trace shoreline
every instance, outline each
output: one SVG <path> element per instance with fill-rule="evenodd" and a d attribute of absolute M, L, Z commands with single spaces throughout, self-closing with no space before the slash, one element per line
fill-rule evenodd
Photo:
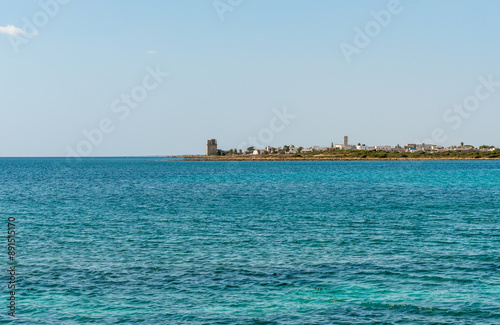
<path fill-rule="evenodd" d="M 489 157 L 477 157 L 479 158 L 471 157 L 384 157 L 386 158 L 378 157 L 330 157 L 326 156 L 322 157 L 267 157 L 257 156 L 253 157 L 249 156 L 241 157 L 224 157 L 196 156 L 179 156 L 176 158 L 180 158 L 184 161 L 258 161 L 456 161 L 460 160 L 467 161 L 495 161 L 500 160 L 500 157 L 487 158 Z"/>

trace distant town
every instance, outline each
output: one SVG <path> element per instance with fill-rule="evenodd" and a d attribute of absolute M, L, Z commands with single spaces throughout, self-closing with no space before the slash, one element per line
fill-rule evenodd
<path fill-rule="evenodd" d="M 302 154 L 326 153 L 338 150 L 342 150 L 352 152 L 352 151 L 369 152 L 378 152 L 408 154 L 437 153 L 451 153 L 455 152 L 470 153 L 489 153 L 496 154 L 491 158 L 495 158 L 500 149 L 490 145 L 483 145 L 477 148 L 471 145 L 467 145 L 462 142 L 458 145 L 447 147 L 431 144 L 407 144 L 403 146 L 397 145 L 393 147 L 389 145 L 379 146 L 372 146 L 360 143 L 356 144 L 349 144 L 349 140 L 348 136 L 344 136 L 343 143 L 339 144 L 331 143 L 330 147 L 315 146 L 306 148 L 300 146 L 290 145 L 286 145 L 282 147 L 274 147 L 268 146 L 265 148 L 248 147 L 247 149 L 235 149 L 223 150 L 218 148 L 217 139 L 212 139 L 207 141 L 206 152 L 206 156 L 231 156 L 242 155 L 251 156 L 274 155 L 292 155 L 301 157 Z M 398 155 L 404 157 L 408 155 Z"/>

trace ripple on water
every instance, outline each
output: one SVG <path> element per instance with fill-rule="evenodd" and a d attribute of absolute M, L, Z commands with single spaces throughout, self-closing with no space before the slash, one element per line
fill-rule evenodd
<path fill-rule="evenodd" d="M 0 159 L 2 216 L 16 215 L 18 229 L 19 285 L 18 323 L 35 324 L 123 323 L 166 324 L 500 324 L 499 286 L 500 248 L 500 162 L 269 162 L 239 163 L 160 161 L 156 159 L 99 159 L 70 162 L 56 159 Z"/>

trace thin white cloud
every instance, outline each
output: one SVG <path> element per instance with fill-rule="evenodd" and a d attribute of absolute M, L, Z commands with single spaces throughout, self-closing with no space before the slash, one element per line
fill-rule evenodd
<path fill-rule="evenodd" d="M 150 51 L 147 51 L 147 54 L 153 55 L 157 54 L 157 51 L 152 50 L 148 50 Z"/>
<path fill-rule="evenodd" d="M 20 28 L 16 27 L 12 25 L 8 25 L 6 26 L 0 26 L 0 34 L 13 35 L 25 35 L 26 33 Z"/>

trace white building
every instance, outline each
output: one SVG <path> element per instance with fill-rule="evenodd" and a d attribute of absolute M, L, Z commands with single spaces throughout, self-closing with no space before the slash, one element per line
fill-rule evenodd
<path fill-rule="evenodd" d="M 380 151 L 391 151 L 392 149 L 392 147 L 387 145 L 383 146 L 375 146 L 375 150 Z"/>
<path fill-rule="evenodd" d="M 361 145 L 356 146 L 356 149 L 359 150 L 373 150 L 376 148 L 372 146 L 368 146 L 364 144 L 363 144 Z"/>
<path fill-rule="evenodd" d="M 347 150 L 356 149 L 357 147 L 357 146 L 349 144 L 346 145 L 342 144 L 335 144 L 334 148 L 336 149 Z"/>
<path fill-rule="evenodd" d="M 290 154 L 294 154 L 298 153 L 298 147 L 297 149 L 294 145 L 290 145 L 289 148 L 289 149 L 288 153 Z"/>

